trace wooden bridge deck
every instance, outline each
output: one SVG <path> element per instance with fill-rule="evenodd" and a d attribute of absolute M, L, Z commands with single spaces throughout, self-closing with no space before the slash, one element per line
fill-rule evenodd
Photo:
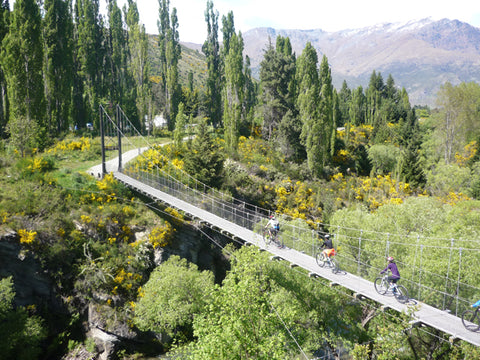
<path fill-rule="evenodd" d="M 313 276 L 318 276 L 328 280 L 333 285 L 339 285 L 352 291 L 355 295 L 371 299 L 381 304 L 385 308 L 390 308 L 400 312 L 407 311 L 409 305 L 417 305 L 418 311 L 414 312 L 415 319 L 412 323 L 413 326 L 427 325 L 450 335 L 451 342 L 460 339 L 480 347 L 480 332 L 471 332 L 464 327 L 460 318 L 446 312 L 423 303 L 417 303 L 413 298 L 406 304 L 401 304 L 392 296 L 382 296 L 375 291 L 373 283 L 360 277 L 344 272 L 333 274 L 330 269 L 318 267 L 314 258 L 296 250 L 287 248 L 281 249 L 273 245 L 266 248 L 260 236 L 247 229 L 188 203 L 145 184 L 122 173 L 114 171 L 114 176 L 125 185 L 142 193 L 153 199 L 162 201 L 173 207 L 183 211 L 193 218 L 197 218 L 226 233 L 233 238 L 237 238 L 266 250 L 275 256 L 288 262 L 293 266 L 298 266 L 306 270 Z"/>

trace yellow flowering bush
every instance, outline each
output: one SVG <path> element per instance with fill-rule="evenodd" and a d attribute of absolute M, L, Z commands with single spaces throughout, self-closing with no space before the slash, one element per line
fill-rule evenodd
<path fill-rule="evenodd" d="M 153 228 L 148 236 L 148 239 L 154 248 L 159 247 L 163 247 L 167 245 L 168 245 L 171 236 L 173 232 L 173 228 L 172 227 L 169 223 L 165 223 L 165 225 Z"/>
<path fill-rule="evenodd" d="M 59 152 L 74 151 L 82 151 L 82 152 L 90 150 L 91 146 L 91 142 L 89 138 L 81 137 L 80 139 L 64 140 L 57 143 L 54 147 L 47 150 L 47 153 L 54 154 Z"/>
<path fill-rule="evenodd" d="M 19 238 L 21 244 L 32 244 L 34 241 L 36 237 L 37 233 L 36 231 L 31 231 L 24 229 L 19 229 L 18 232 Z"/>

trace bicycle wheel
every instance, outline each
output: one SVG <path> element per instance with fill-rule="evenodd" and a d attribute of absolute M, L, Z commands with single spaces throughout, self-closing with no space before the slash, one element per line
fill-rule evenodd
<path fill-rule="evenodd" d="M 324 254 L 322 252 L 316 254 L 316 261 L 319 266 L 323 268 L 325 265 L 325 263 L 326 259 Z"/>
<path fill-rule="evenodd" d="M 379 277 L 375 279 L 374 285 L 375 289 L 379 294 L 383 295 L 387 292 L 388 288 L 388 284 L 384 281 L 383 277 Z"/>
<path fill-rule="evenodd" d="M 266 246 L 268 246 L 269 245 L 271 241 L 271 237 L 270 233 L 268 229 L 264 229 L 263 232 L 263 240 Z"/>
<path fill-rule="evenodd" d="M 480 328 L 480 318 L 477 311 L 469 310 L 467 310 L 462 313 L 462 322 L 466 329 L 472 331 L 478 331 Z"/>
<path fill-rule="evenodd" d="M 403 304 L 404 303 L 408 302 L 409 298 L 408 295 L 408 291 L 405 287 L 401 285 L 397 285 L 396 288 L 396 292 L 395 290 L 394 295 L 397 300 L 398 301 Z"/>
<path fill-rule="evenodd" d="M 277 245 L 279 248 L 283 248 L 283 244 L 282 239 L 280 235 L 281 234 L 276 233 L 278 234 L 275 236 L 275 240 L 274 240 Z"/>
<path fill-rule="evenodd" d="M 335 274 L 339 272 L 339 269 L 337 261 L 333 258 L 330 259 L 331 262 L 332 272 Z"/>

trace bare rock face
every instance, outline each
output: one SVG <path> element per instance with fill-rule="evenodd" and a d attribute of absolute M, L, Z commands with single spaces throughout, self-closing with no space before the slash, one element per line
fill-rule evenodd
<path fill-rule="evenodd" d="M 4 229 L 0 234 L 0 278 L 12 276 L 14 283 L 16 295 L 15 302 L 17 306 L 25 306 L 33 304 L 47 304 L 56 306 L 55 296 L 48 278 L 41 268 L 37 260 L 33 257 L 31 253 L 24 251 L 18 241 L 18 236 L 16 232 L 12 230 Z"/>

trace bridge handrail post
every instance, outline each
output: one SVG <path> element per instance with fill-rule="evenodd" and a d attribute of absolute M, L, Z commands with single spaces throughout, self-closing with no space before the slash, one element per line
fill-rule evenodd
<path fill-rule="evenodd" d="M 418 296 L 418 301 L 421 301 L 421 281 L 422 269 L 423 251 L 423 244 L 421 244 L 420 247 L 420 261 L 419 276 L 418 287 L 419 285 Z"/>
<path fill-rule="evenodd" d="M 458 306 L 459 292 L 460 276 L 461 272 L 462 248 L 459 248 L 459 258 L 458 275 L 457 280 L 456 299 L 456 306 L 455 315 L 458 316 Z"/>
<path fill-rule="evenodd" d="M 451 238 L 451 244 L 449 254 L 449 260 L 447 268 L 447 275 L 445 279 L 445 289 L 443 303 L 443 310 L 445 310 L 446 302 L 446 297 L 448 289 L 449 274 L 450 270 L 451 261 L 453 244 L 454 244 L 454 240 L 455 239 Z"/>
<path fill-rule="evenodd" d="M 357 270 L 357 274 L 360 275 L 361 267 L 361 244 L 363 232 L 363 229 L 361 229 L 360 232 L 359 240 L 358 251 L 358 258 L 357 263 L 358 261 Z"/>

